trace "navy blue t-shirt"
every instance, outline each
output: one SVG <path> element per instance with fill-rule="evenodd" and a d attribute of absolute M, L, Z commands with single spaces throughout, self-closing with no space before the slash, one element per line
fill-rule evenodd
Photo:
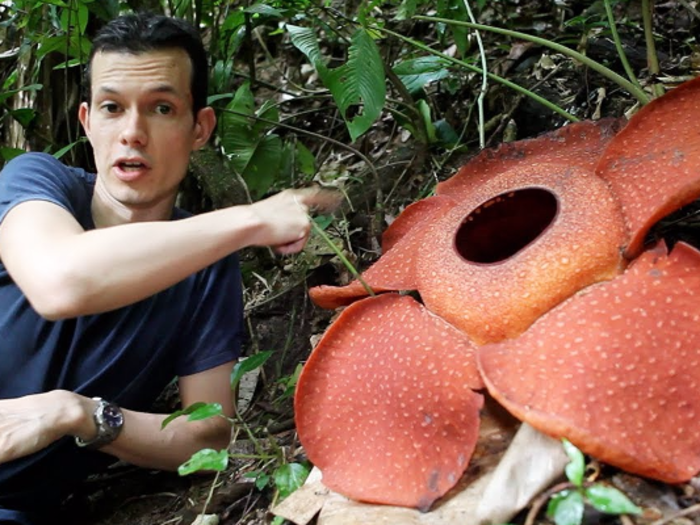
<path fill-rule="evenodd" d="M 49 321 L 39 316 L 13 281 L 0 260 L 0 400 L 57 389 L 66 389 L 89 397 L 100 396 L 131 410 L 148 411 L 159 394 L 174 377 L 194 374 L 233 360 L 239 355 L 243 325 L 241 281 L 238 260 L 234 253 L 167 289 L 135 304 L 105 313 L 58 321 Z M 36 454 L 0 465 L 0 523 L 11 517 L 8 509 L 29 510 L 58 503 L 82 479 L 114 458 L 103 453 L 77 448 L 69 436 Z M 13 207 L 22 202 L 33 200 L 50 201 L 68 210 L 86 230 L 94 229 L 90 207 L 96 176 L 80 169 L 67 167 L 48 154 L 28 153 L 11 160 L 0 174 L 0 223 Z M 175 209 L 173 219 L 187 217 L 183 210 Z M 183 245 L 183 252 L 191 248 Z"/>

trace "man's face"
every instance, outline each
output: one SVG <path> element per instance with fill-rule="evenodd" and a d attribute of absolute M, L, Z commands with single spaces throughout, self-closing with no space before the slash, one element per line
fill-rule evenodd
<path fill-rule="evenodd" d="M 212 126 L 210 121 L 202 122 L 200 110 L 196 123 L 192 111 L 191 75 L 192 67 L 188 56 L 182 49 L 167 49 L 136 54 L 116 52 L 101 52 L 94 55 L 91 67 L 91 101 L 81 105 L 79 116 L 93 147 L 98 176 L 96 195 L 110 207 L 123 207 L 130 210 L 171 208 L 179 184 L 186 173 L 190 152 L 202 146 L 208 139 Z"/>

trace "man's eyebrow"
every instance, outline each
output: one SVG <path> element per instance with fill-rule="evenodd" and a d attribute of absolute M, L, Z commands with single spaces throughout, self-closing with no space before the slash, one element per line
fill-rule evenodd
<path fill-rule="evenodd" d="M 179 91 L 173 86 L 169 84 L 159 84 L 147 90 L 152 93 L 162 93 L 180 95 Z M 98 92 L 109 94 L 118 94 L 121 92 L 117 88 L 107 85 L 103 85 L 98 88 Z"/>

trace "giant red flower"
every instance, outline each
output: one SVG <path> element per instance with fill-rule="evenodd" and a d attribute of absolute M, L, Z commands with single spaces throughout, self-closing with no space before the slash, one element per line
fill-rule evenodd
<path fill-rule="evenodd" d="M 700 471 L 700 251 L 679 242 L 669 254 L 664 244 L 644 246 L 649 229 L 660 219 L 700 196 L 700 77 L 682 85 L 643 108 L 627 123 L 617 120 L 578 123 L 538 138 L 514 143 L 479 154 L 450 179 L 438 185 L 435 196 L 410 205 L 384 233 L 382 257 L 362 275 L 366 283 L 380 295 L 372 298 L 358 281 L 343 287 L 320 286 L 311 290 L 312 300 L 327 309 L 348 305 L 315 348 L 299 380 L 295 403 L 298 432 L 310 459 L 323 471 L 325 484 L 355 500 L 427 508 L 455 484 L 466 467 L 477 440 L 482 386 L 515 416 L 554 438 L 566 437 L 586 453 L 631 472 L 670 482 L 685 481 Z M 423 303 L 396 292 L 417 290 Z"/>

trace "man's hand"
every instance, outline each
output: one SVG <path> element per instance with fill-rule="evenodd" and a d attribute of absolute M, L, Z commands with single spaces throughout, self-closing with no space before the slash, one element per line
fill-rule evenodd
<path fill-rule="evenodd" d="M 20 398 L 0 400 L 0 463 L 7 462 L 33 453 L 43 449 L 64 436 L 76 434 L 87 439 L 94 437 L 94 423 L 91 428 L 91 415 L 94 408 L 94 400 L 65 391 L 57 390 L 50 392 L 25 396 Z"/>
<path fill-rule="evenodd" d="M 255 244 L 263 246 L 271 246 L 278 252 L 282 254 L 296 253 L 302 249 L 308 239 L 311 227 L 309 214 L 313 212 L 332 212 L 340 204 L 342 196 L 339 192 L 318 188 L 305 188 L 307 189 L 286 190 L 266 199 L 253 204 L 252 208 L 259 218 L 262 225 L 257 233 Z"/>

